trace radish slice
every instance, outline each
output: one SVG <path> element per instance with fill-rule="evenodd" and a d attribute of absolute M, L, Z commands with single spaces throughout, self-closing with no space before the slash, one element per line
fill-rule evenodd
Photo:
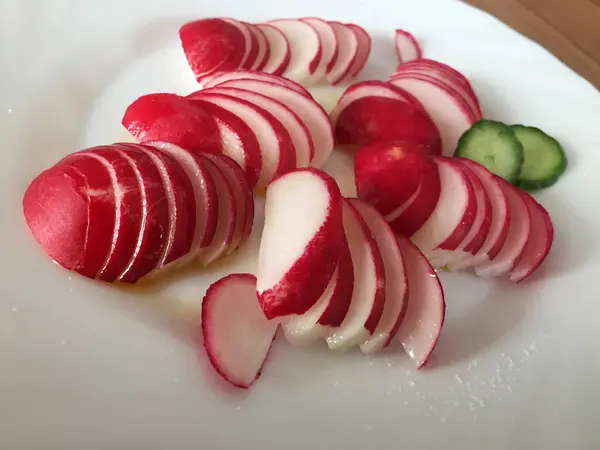
<path fill-rule="evenodd" d="M 255 25 L 263 32 L 267 40 L 270 52 L 268 60 L 262 69 L 265 72 L 275 75 L 281 75 L 286 71 L 290 63 L 291 57 L 290 43 L 285 35 L 277 28 L 269 24 L 259 24 Z"/>
<path fill-rule="evenodd" d="M 287 87 L 311 99 L 313 98 L 307 90 L 297 83 L 291 80 L 278 76 L 262 72 L 239 70 L 241 71 L 220 72 L 206 79 L 203 88 L 217 87 L 226 82 L 232 80 L 254 80 L 267 82 Z"/>
<path fill-rule="evenodd" d="M 338 43 L 338 56 L 336 62 L 326 76 L 326 80 L 333 85 L 338 84 L 348 77 L 358 54 L 358 39 L 354 32 L 343 24 L 339 22 L 329 22 L 330 26 L 334 29 Z"/>
<path fill-rule="evenodd" d="M 277 119 L 288 132 L 295 150 L 293 157 L 295 161 L 295 167 L 307 167 L 314 153 L 314 146 L 309 132 L 306 126 L 295 113 L 281 102 L 273 98 L 254 92 L 237 88 L 225 87 L 210 88 L 210 92 L 227 95 L 234 97 L 243 99 L 271 113 L 275 119 Z"/>
<path fill-rule="evenodd" d="M 259 71 L 263 69 L 267 62 L 270 56 L 270 49 L 269 44 L 265 35 L 261 28 L 255 25 L 251 24 L 247 24 L 251 32 L 256 40 L 257 46 L 257 52 L 255 61 L 249 69 Z"/>
<path fill-rule="evenodd" d="M 250 50 L 247 59 L 241 67 L 249 70 L 256 64 L 258 56 L 259 48 L 259 44 L 257 35 L 253 32 L 254 26 L 246 22 L 240 22 L 247 30 L 249 34 L 250 40 Z"/>
<path fill-rule="evenodd" d="M 243 23 L 235 19 L 222 17 L 221 20 L 237 28 L 242 35 L 244 39 L 244 54 L 241 60 L 239 67 L 244 68 L 248 68 L 254 63 L 254 59 L 250 60 L 251 55 L 253 52 L 253 40 L 252 35 L 249 28 Z"/>
<path fill-rule="evenodd" d="M 434 249 L 455 250 L 466 237 L 474 222 L 477 210 L 477 204 L 475 195 L 472 185 L 461 169 L 453 162 L 451 158 L 435 157 L 435 161 L 438 168 L 441 185 L 440 195 L 436 206 L 431 215 L 423 225 L 411 238 L 413 242 L 427 257 Z"/>
<path fill-rule="evenodd" d="M 360 347 L 362 352 L 366 354 L 374 353 L 383 349 L 395 335 L 406 313 L 408 295 L 407 282 L 403 258 L 393 232 L 386 223 L 381 215 L 372 207 L 364 202 L 357 199 L 351 199 L 350 201 L 362 217 L 374 239 L 379 250 L 383 261 L 385 281 L 385 303 L 381 318 L 374 332 Z"/>
<path fill-rule="evenodd" d="M 324 165 L 333 151 L 334 143 L 333 133 L 329 119 L 326 113 L 320 105 L 311 98 L 308 98 L 291 89 L 276 84 L 252 80 L 232 80 L 220 85 L 224 87 L 234 87 L 261 93 L 272 98 L 276 98 L 297 114 L 307 127 L 310 133 L 313 142 L 315 155 L 311 163 L 311 167 L 320 168 Z"/>
<path fill-rule="evenodd" d="M 443 149 L 442 154 L 448 156 L 453 155 L 460 137 L 475 121 L 463 100 L 442 85 L 432 81 L 411 76 L 404 78 L 397 78 L 390 82 L 406 90 L 416 97 L 423 105 L 436 125 L 440 133 L 442 139 Z"/>
<path fill-rule="evenodd" d="M 422 51 L 417 41 L 411 33 L 400 29 L 395 30 L 395 45 L 398 58 L 401 63 L 422 58 Z"/>
<path fill-rule="evenodd" d="M 416 363 L 417 369 L 421 369 L 427 362 L 437 343 L 445 319 L 445 300 L 441 284 L 435 272 L 419 249 L 406 238 L 397 235 L 398 244 L 404 259 L 408 282 L 409 292 L 407 311 L 396 335 L 397 339 L 401 342 L 406 353 Z"/>
<path fill-rule="evenodd" d="M 518 190 L 527 207 L 531 217 L 531 231 L 526 245 L 518 261 L 516 262 L 509 275 L 509 279 L 514 282 L 521 282 L 531 274 L 542 264 L 549 252 L 552 244 L 554 234 L 554 230 L 552 222 L 548 213 L 533 197 L 524 191 Z"/>
<path fill-rule="evenodd" d="M 203 250 L 200 256 L 201 261 L 204 266 L 211 264 L 225 253 L 234 240 L 239 211 L 236 208 L 233 191 L 225 175 L 217 164 L 204 155 L 199 155 L 203 160 L 206 169 L 215 186 L 218 200 L 218 218 L 216 232 L 211 244 Z"/>
<path fill-rule="evenodd" d="M 345 349 L 361 343 L 368 339 L 374 332 L 382 316 L 385 300 L 385 276 L 382 258 L 376 243 L 364 221 L 352 204 L 344 199 L 343 204 L 343 225 L 350 251 L 354 273 L 354 288 L 350 305 L 346 317 L 336 330 L 326 338 L 330 349 Z"/>
<path fill-rule="evenodd" d="M 344 25 L 354 33 L 357 39 L 357 55 L 349 71 L 349 77 L 356 77 L 363 69 L 367 62 L 370 55 L 372 43 L 370 35 L 366 31 L 365 29 L 358 25 L 350 23 Z"/>
<path fill-rule="evenodd" d="M 300 20 L 312 26 L 317 33 L 320 41 L 322 53 L 320 61 L 311 79 L 312 83 L 315 84 L 319 83 L 325 76 L 333 66 L 338 56 L 338 44 L 336 35 L 333 29 L 329 23 L 323 19 L 312 17 L 301 18 Z"/>
<path fill-rule="evenodd" d="M 322 74 L 316 73 L 320 63 L 322 55 L 321 43 L 317 31 L 309 24 L 300 20 L 290 19 L 282 19 L 268 22 L 272 26 L 280 30 L 286 37 L 290 45 L 291 58 L 288 66 L 283 75 L 287 78 L 291 79 L 301 84 L 309 85 L 315 82 L 315 78 L 322 77 Z"/>
<path fill-rule="evenodd" d="M 303 314 L 315 304 L 331 279 L 340 255 L 342 244 L 342 226 L 341 195 L 335 180 L 325 173 L 314 169 L 301 169 L 285 174 L 272 182 L 267 189 L 265 204 L 265 222 L 258 256 L 257 291 L 262 308 L 267 318 L 271 318 L 293 314 Z"/>
<path fill-rule="evenodd" d="M 268 321 L 263 315 L 256 298 L 256 278 L 249 274 L 232 274 L 221 279 L 211 285 L 204 296 L 202 306 L 202 332 L 204 340 L 204 348 L 212 365 L 219 375 L 232 385 L 241 388 L 247 388 L 259 377 L 275 336 L 278 324 L 274 321 Z"/>
<path fill-rule="evenodd" d="M 395 99 L 406 102 L 416 107 L 421 107 L 420 103 L 410 94 L 404 90 L 388 82 L 376 80 L 369 80 L 354 84 L 346 89 L 338 101 L 338 102 L 330 114 L 330 119 L 333 129 L 341 112 L 352 103 L 357 100 L 364 97 L 382 97 Z"/>
<path fill-rule="evenodd" d="M 507 274 L 514 266 L 524 251 L 531 232 L 531 220 L 530 213 L 525 202 L 516 188 L 500 177 L 495 177 L 496 181 L 500 186 L 506 197 L 510 211 L 511 220 L 505 242 L 497 255 L 490 261 L 480 264 L 475 267 L 475 273 L 479 276 L 486 278 L 498 277 Z"/>

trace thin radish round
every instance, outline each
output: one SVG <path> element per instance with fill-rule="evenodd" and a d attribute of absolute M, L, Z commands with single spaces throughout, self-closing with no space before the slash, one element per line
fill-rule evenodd
<path fill-rule="evenodd" d="M 357 58 L 358 52 L 358 39 L 354 32 L 343 24 L 339 22 L 329 22 L 330 26 L 334 29 L 338 43 L 338 56 L 334 65 L 326 76 L 327 81 L 333 85 L 338 84 L 348 77 L 351 69 Z"/>
<path fill-rule="evenodd" d="M 338 44 L 336 35 L 333 29 L 329 23 L 322 19 L 314 17 L 308 17 L 300 19 L 300 20 L 312 26 L 319 36 L 322 52 L 321 58 L 315 72 L 311 78 L 312 84 L 318 84 L 326 75 L 333 66 L 338 56 Z"/>
<path fill-rule="evenodd" d="M 259 24 L 255 25 L 263 32 L 267 40 L 270 52 L 268 60 L 262 69 L 264 72 L 276 75 L 281 75 L 286 71 L 290 63 L 291 57 L 290 43 L 285 35 L 277 28 L 269 24 Z"/>
<path fill-rule="evenodd" d="M 395 47 L 398 58 L 401 63 L 418 59 L 422 57 L 422 51 L 417 41 L 411 33 L 400 29 L 395 30 Z"/>
<path fill-rule="evenodd" d="M 311 95 L 307 90 L 297 83 L 291 80 L 272 74 L 262 72 L 243 70 L 237 70 L 239 71 L 220 72 L 210 77 L 203 85 L 204 89 L 218 86 L 230 80 L 254 80 L 268 82 L 281 85 L 291 89 L 307 97 L 312 99 Z"/>
<path fill-rule="evenodd" d="M 254 63 L 254 59 L 251 57 L 254 52 L 254 58 L 256 56 L 254 51 L 258 49 L 253 48 L 253 36 L 250 31 L 249 27 L 247 27 L 244 23 L 234 19 L 225 17 L 222 17 L 221 20 L 237 28 L 242 35 L 244 39 L 245 44 L 244 49 L 244 54 L 240 63 L 240 67 L 246 69 L 250 67 Z"/>
<path fill-rule="evenodd" d="M 349 77 L 355 77 L 362 71 L 366 64 L 370 55 L 372 43 L 371 37 L 365 29 L 356 24 L 349 23 L 344 25 L 351 30 L 355 35 L 357 39 L 357 55 L 353 63 L 350 68 L 349 73 Z"/>
<path fill-rule="evenodd" d="M 251 32 L 256 40 L 258 48 L 256 58 L 250 69 L 259 71 L 264 68 L 270 56 L 270 49 L 269 44 L 265 35 L 261 28 L 253 24 L 247 24 L 249 27 Z"/>

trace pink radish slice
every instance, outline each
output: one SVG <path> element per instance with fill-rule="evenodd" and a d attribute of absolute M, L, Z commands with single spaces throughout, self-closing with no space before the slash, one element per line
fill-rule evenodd
<path fill-rule="evenodd" d="M 420 103 L 410 94 L 404 90 L 388 82 L 376 80 L 370 80 L 353 84 L 344 91 L 338 102 L 330 114 L 330 120 L 334 128 L 341 112 L 353 102 L 361 98 L 370 96 L 377 97 L 391 98 L 406 102 L 416 107 L 421 107 Z"/>
<path fill-rule="evenodd" d="M 250 67 L 253 63 L 254 59 L 251 60 L 251 56 L 253 52 L 253 38 L 249 28 L 243 23 L 237 20 L 230 18 L 223 17 L 219 19 L 224 21 L 237 28 L 244 38 L 245 45 L 244 48 L 244 54 L 240 63 L 240 67 L 246 69 Z"/>
<path fill-rule="evenodd" d="M 247 388 L 259 377 L 275 336 L 278 325 L 276 321 L 268 321 L 261 312 L 256 296 L 256 278 L 249 274 L 232 274 L 221 279 L 211 285 L 204 296 L 202 304 L 202 331 L 204 342 L 204 348 L 212 365 L 219 375 L 232 385 L 241 388 Z"/>
<path fill-rule="evenodd" d="M 231 245 L 234 240 L 239 211 L 236 208 L 233 190 L 228 181 L 225 175 L 217 164 L 216 164 L 205 155 L 200 155 L 203 160 L 206 169 L 215 186 L 218 200 L 218 217 L 216 231 L 212 243 L 203 249 L 199 259 L 205 267 L 215 261 L 225 253 Z"/>
<path fill-rule="evenodd" d="M 314 147 L 314 157 L 311 163 L 311 167 L 319 168 L 323 166 L 330 156 L 334 146 L 334 141 L 332 128 L 327 114 L 319 104 L 311 98 L 306 97 L 291 89 L 276 84 L 254 80 L 234 80 L 221 84 L 224 87 L 234 87 L 262 93 L 264 95 L 275 98 L 283 103 L 300 117 L 301 121 L 306 125 L 310 133 Z"/>
<path fill-rule="evenodd" d="M 295 151 L 293 156 L 295 161 L 295 167 L 307 167 L 309 164 L 314 154 L 314 146 L 309 132 L 306 126 L 296 114 L 284 104 L 277 100 L 261 94 L 237 88 L 223 87 L 210 88 L 210 92 L 227 95 L 234 97 L 243 99 L 271 113 L 275 119 L 279 121 L 289 134 Z"/>
<path fill-rule="evenodd" d="M 511 219 L 507 201 L 504 192 L 495 180 L 494 176 L 484 167 L 473 161 L 462 158 L 456 158 L 456 161 L 469 168 L 478 177 L 490 200 L 491 214 L 490 228 L 486 236 L 482 245 L 475 255 L 467 255 L 463 259 L 448 264 L 448 269 L 454 271 L 477 265 L 493 258 L 504 244 Z"/>
<path fill-rule="evenodd" d="M 251 129 L 259 144 L 262 156 L 262 165 L 260 177 L 256 187 L 263 188 L 279 174 L 293 169 L 295 161 L 294 151 L 289 133 L 285 129 L 273 116 L 264 109 L 242 99 L 220 94 L 213 94 L 208 91 L 200 91 L 195 93 L 193 98 L 212 103 L 226 109 L 239 117 Z"/>
<path fill-rule="evenodd" d="M 349 309 L 342 323 L 327 338 L 327 342 L 330 349 L 345 349 L 366 341 L 375 331 L 381 319 L 384 308 L 385 298 L 385 276 L 384 267 L 381 255 L 376 243 L 363 219 L 353 205 L 344 199 L 343 204 L 343 225 L 349 248 L 353 265 L 354 275 L 354 287 Z"/>
<path fill-rule="evenodd" d="M 239 247 L 242 241 L 249 236 L 252 228 L 254 217 L 254 203 L 252 191 L 248 183 L 238 165 L 231 159 L 225 156 L 206 153 L 204 157 L 212 161 L 221 171 L 225 175 L 232 190 L 237 219 L 235 227 L 234 236 L 227 253 L 230 253 Z"/>
<path fill-rule="evenodd" d="M 119 276 L 118 281 L 125 283 L 132 283 L 156 269 L 158 263 L 166 243 L 164 231 L 168 229 L 170 220 L 165 189 L 158 169 L 150 157 L 144 152 L 129 144 L 113 144 L 120 150 L 124 157 L 134 165 L 136 176 L 140 185 L 140 195 L 142 203 L 141 228 L 134 255 L 129 264 Z"/>
<path fill-rule="evenodd" d="M 391 83 L 405 89 L 416 97 L 423 105 L 436 125 L 441 135 L 443 147 L 443 155 L 452 155 L 455 151 L 458 140 L 463 133 L 475 122 L 463 100 L 441 85 L 430 80 L 425 80 L 412 76 L 410 77 L 394 79 Z"/>
<path fill-rule="evenodd" d="M 353 265 L 347 241 L 344 236 L 342 250 L 334 273 L 325 291 L 314 305 L 305 314 L 292 316 L 286 321 L 282 325 L 286 337 L 292 344 L 304 344 L 320 338 L 325 338 L 331 331 L 333 327 L 338 327 L 344 319 L 348 311 L 354 286 L 354 278 Z"/>
<path fill-rule="evenodd" d="M 341 195 L 335 180 L 325 173 L 314 169 L 299 169 L 283 175 L 272 182 L 267 189 L 265 204 L 265 222 L 258 256 L 257 291 L 262 309 L 268 319 L 293 314 L 303 314 L 315 304 L 331 279 L 340 255 L 343 241 Z"/>
<path fill-rule="evenodd" d="M 311 25 L 318 33 L 322 48 L 322 57 L 321 62 L 324 66 L 324 70 L 323 77 L 330 71 L 338 57 L 338 41 L 335 32 L 329 23 L 322 19 L 314 17 L 306 17 L 306 18 L 299 19 Z"/>
<path fill-rule="evenodd" d="M 223 154 L 233 159 L 244 171 L 248 180 L 252 187 L 256 185 L 259 179 L 262 168 L 262 155 L 261 148 L 256 136 L 250 127 L 237 115 L 226 109 L 218 105 L 202 100 L 202 95 L 194 93 L 188 97 L 204 109 L 211 114 L 217 125 L 219 132 L 221 143 L 221 150 Z"/>
<path fill-rule="evenodd" d="M 256 80 L 281 85 L 293 90 L 311 99 L 313 98 L 307 90 L 297 83 L 291 80 L 272 74 L 262 72 L 243 70 L 238 71 L 220 72 L 207 78 L 203 86 L 204 89 L 212 87 L 216 87 L 228 81 L 235 80 Z"/>
<path fill-rule="evenodd" d="M 79 167 L 74 163 L 58 164 L 42 172 L 30 183 L 23 197 L 23 212 L 28 226 L 34 238 L 51 259 L 67 269 L 75 271 L 89 278 L 96 278 L 111 248 L 116 210 L 111 179 L 106 168 L 95 159 L 84 157 L 77 159 Z"/>
<path fill-rule="evenodd" d="M 224 20 L 214 18 L 199 20 L 187 23 L 180 28 L 179 33 L 184 53 L 189 65 L 198 81 L 205 75 L 218 71 L 225 71 L 238 69 L 246 56 L 247 40 L 240 28 Z"/>
<path fill-rule="evenodd" d="M 406 313 L 408 295 L 407 282 L 403 258 L 393 232 L 382 217 L 373 207 L 358 199 L 350 199 L 351 204 L 355 207 L 363 219 L 374 239 L 382 257 L 385 280 L 385 302 L 381 319 L 372 335 L 360 345 L 361 351 L 366 354 L 374 353 L 383 349 L 390 341 L 397 331 Z"/>
<path fill-rule="evenodd" d="M 447 250 L 455 250 L 466 237 L 474 222 L 477 210 L 477 203 L 473 188 L 469 180 L 460 168 L 454 163 L 452 158 L 442 157 L 435 157 L 440 177 L 441 187 L 439 199 L 436 206 L 431 215 L 423 225 L 411 238 L 412 242 L 427 256 L 434 250 L 438 249 Z"/>
<path fill-rule="evenodd" d="M 270 56 L 270 50 L 268 42 L 266 36 L 260 28 L 253 24 L 247 24 L 251 32 L 256 40 L 258 48 L 256 58 L 250 69 L 259 71 L 263 69 L 267 62 Z"/>
<path fill-rule="evenodd" d="M 533 197 L 524 191 L 518 190 L 527 207 L 531 217 L 531 231 L 526 245 L 520 257 L 516 262 L 509 275 L 509 279 L 514 282 L 521 282 L 530 275 L 542 264 L 549 252 L 552 244 L 554 234 L 554 230 L 552 222 L 548 213 Z"/>
<path fill-rule="evenodd" d="M 344 25 L 354 33 L 357 39 L 357 54 L 355 59 L 349 70 L 349 77 L 355 77 L 362 71 L 366 64 L 370 55 L 372 43 L 371 38 L 364 28 L 356 24 L 349 23 Z"/>
<path fill-rule="evenodd" d="M 524 251 L 531 232 L 531 219 L 529 211 L 525 202 L 516 188 L 509 183 L 499 177 L 495 177 L 496 181 L 500 186 L 506 197 L 510 211 L 511 220 L 505 242 L 497 255 L 490 261 L 475 266 L 475 273 L 479 276 L 486 278 L 498 277 L 507 274 L 514 266 Z"/>
<path fill-rule="evenodd" d="M 422 57 L 422 51 L 417 41 L 411 33 L 400 29 L 395 30 L 395 45 L 398 58 L 401 63 L 411 61 Z"/>
<path fill-rule="evenodd" d="M 150 142 L 146 145 L 151 145 L 166 153 L 176 160 L 184 170 L 191 183 L 193 188 L 196 207 L 196 222 L 195 231 L 190 253 L 185 258 L 191 260 L 196 258 L 202 248 L 210 245 L 213 240 L 217 226 L 218 210 L 217 204 L 218 202 L 216 188 L 213 181 L 204 165 L 204 161 L 200 156 L 187 151 L 173 144 L 162 142 Z"/>
<path fill-rule="evenodd" d="M 359 48 L 358 47 L 358 40 L 356 35 L 350 28 L 339 22 L 329 22 L 336 35 L 338 46 L 338 56 L 334 65 L 326 76 L 326 80 L 333 85 L 338 84 L 348 77 L 355 61 L 357 60 Z"/>
<path fill-rule="evenodd" d="M 398 244 L 404 259 L 407 276 L 409 293 L 407 310 L 404 318 L 397 332 L 396 337 L 402 344 L 406 353 L 416 363 L 417 369 L 421 369 L 427 362 L 437 343 L 445 319 L 445 301 L 442 286 L 435 272 L 425 257 L 411 241 L 401 236 L 397 236 Z"/>
<path fill-rule="evenodd" d="M 255 25 L 263 32 L 267 40 L 270 52 L 268 60 L 262 69 L 264 72 L 276 75 L 281 75 L 286 71 L 290 63 L 291 57 L 290 43 L 285 35 L 277 28 L 269 24 L 259 24 Z"/>
<path fill-rule="evenodd" d="M 300 20 L 290 19 L 283 19 L 268 22 L 268 24 L 280 30 L 286 37 L 290 45 L 291 58 L 288 66 L 283 74 L 285 77 L 304 85 L 309 85 L 315 82 L 318 77 L 323 75 L 317 72 L 322 56 L 321 42 L 318 34 L 314 27 L 307 23 Z"/>

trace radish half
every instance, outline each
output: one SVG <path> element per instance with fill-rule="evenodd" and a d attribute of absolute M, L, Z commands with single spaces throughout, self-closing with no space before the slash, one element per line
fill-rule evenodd
<path fill-rule="evenodd" d="M 335 32 L 338 45 L 338 56 L 335 63 L 326 76 L 327 81 L 333 85 L 338 84 L 348 77 L 355 61 L 358 55 L 358 40 L 356 34 L 350 28 L 339 22 L 328 22 Z"/>
<path fill-rule="evenodd" d="M 422 57 L 422 51 L 417 41 L 411 33 L 400 29 L 395 30 L 395 45 L 398 58 L 401 63 L 411 61 Z"/>
<path fill-rule="evenodd" d="M 401 236 L 397 236 L 397 241 L 405 262 L 409 291 L 408 304 L 405 316 L 397 332 L 396 337 L 402 344 L 406 353 L 415 362 L 417 369 L 421 369 L 427 362 L 438 341 L 445 317 L 445 300 L 441 284 L 435 272 L 425 257 L 411 241 Z"/>
<path fill-rule="evenodd" d="M 269 48 L 269 57 L 262 69 L 265 72 L 275 75 L 282 75 L 287 69 L 290 63 L 291 55 L 290 43 L 286 36 L 277 28 L 269 24 L 257 24 L 256 26 L 265 36 L 267 40 Z"/>
<path fill-rule="evenodd" d="M 262 309 L 268 319 L 293 314 L 303 314 L 315 304 L 331 279 L 339 258 L 342 246 L 342 203 L 340 191 L 334 179 L 323 172 L 313 169 L 299 169 L 283 175 L 272 182 L 267 189 L 265 204 L 265 222 L 258 256 L 257 291 Z"/>
<path fill-rule="evenodd" d="M 275 336 L 278 324 L 276 321 L 268 321 L 264 316 L 258 304 L 256 293 L 256 278 L 249 274 L 232 274 L 221 279 L 211 285 L 204 296 L 202 304 L 202 333 L 204 341 L 204 348 L 213 367 L 221 377 L 234 386 L 241 388 L 247 388 L 259 377 Z"/>

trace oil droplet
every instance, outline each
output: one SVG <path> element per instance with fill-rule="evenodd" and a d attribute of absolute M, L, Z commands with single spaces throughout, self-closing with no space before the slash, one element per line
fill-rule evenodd
<path fill-rule="evenodd" d="M 415 387 L 416 385 L 416 383 L 415 382 L 411 380 L 409 383 L 409 384 L 411 387 Z"/>
<path fill-rule="evenodd" d="M 6 111 L 10 114 L 14 111 L 11 109 L 9 109 Z"/>
<path fill-rule="evenodd" d="M 66 343 L 65 339 L 64 341 L 63 339 L 60 343 L 61 345 L 65 345 Z"/>
<path fill-rule="evenodd" d="M 238 411 L 240 411 L 241 410 L 241 406 L 237 406 L 236 409 Z"/>
<path fill-rule="evenodd" d="M 462 378 L 457 374 L 455 374 L 455 379 L 456 379 L 458 383 L 462 384 L 464 383 Z"/>
<path fill-rule="evenodd" d="M 339 383 L 337 380 L 334 380 L 332 383 L 334 387 L 337 387 Z"/>
<path fill-rule="evenodd" d="M 15 307 L 13 307 L 12 310 L 13 312 L 17 312 L 17 308 Z"/>

